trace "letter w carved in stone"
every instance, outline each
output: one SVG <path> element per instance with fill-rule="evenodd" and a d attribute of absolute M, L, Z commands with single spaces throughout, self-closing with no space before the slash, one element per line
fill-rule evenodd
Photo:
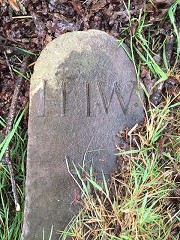
<path fill-rule="evenodd" d="M 135 89 L 135 85 L 132 86 L 132 90 L 131 90 L 129 98 L 127 102 L 125 104 L 124 100 L 123 95 L 121 92 L 120 87 L 117 82 L 114 83 L 110 96 L 109 101 L 107 98 L 104 87 L 103 86 L 103 82 L 99 81 L 97 83 L 99 91 L 106 114 L 108 114 L 109 108 L 111 104 L 114 93 L 117 97 L 122 110 L 124 115 L 127 113 L 129 104 L 131 100 L 131 98 Z M 124 94 L 126 94 L 125 92 Z"/>

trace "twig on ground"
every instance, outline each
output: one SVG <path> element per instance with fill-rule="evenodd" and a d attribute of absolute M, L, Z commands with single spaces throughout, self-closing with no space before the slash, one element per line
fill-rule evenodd
<path fill-rule="evenodd" d="M 14 79 L 14 75 L 12 71 L 12 69 L 8 60 L 6 52 L 4 50 L 4 54 L 5 56 L 6 62 L 8 66 L 12 79 Z"/>
<path fill-rule="evenodd" d="M 8 119 L 6 129 L 5 136 L 8 136 L 12 129 L 13 125 L 14 118 L 15 116 L 18 97 L 23 80 L 23 76 L 19 75 L 15 84 L 14 94 L 13 95 L 9 113 L 8 115 Z M 20 211 L 20 206 L 18 194 L 17 192 L 15 179 L 14 172 L 11 160 L 10 159 L 10 150 L 9 146 L 8 146 L 5 153 L 5 160 L 2 162 L 8 166 L 10 176 L 11 180 L 12 190 L 15 204 L 16 210 L 16 211 Z M 23 74 L 25 74 L 26 70 L 28 64 L 29 56 L 26 56 L 23 61 L 20 71 Z"/>
<path fill-rule="evenodd" d="M 28 54 L 20 49 L 21 48 L 16 47 L 3 44 L 2 45 L 0 40 L 0 52 L 4 52 L 9 55 L 11 55 L 24 56 Z M 1 41 L 1 37 L 0 35 L 0 39 Z"/>

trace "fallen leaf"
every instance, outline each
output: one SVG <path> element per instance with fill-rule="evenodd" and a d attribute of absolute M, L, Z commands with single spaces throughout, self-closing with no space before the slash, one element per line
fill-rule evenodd
<path fill-rule="evenodd" d="M 16 0 L 8 0 L 9 3 L 14 10 L 18 12 L 19 10 L 20 12 L 20 9 L 18 5 Z"/>
<path fill-rule="evenodd" d="M 83 17 L 82 11 L 82 7 L 80 1 L 72 0 L 72 4 L 77 13 L 80 17 Z"/>
<path fill-rule="evenodd" d="M 92 9 L 90 10 L 97 12 L 103 8 L 104 8 L 107 3 L 105 2 L 98 2 L 92 5 Z"/>

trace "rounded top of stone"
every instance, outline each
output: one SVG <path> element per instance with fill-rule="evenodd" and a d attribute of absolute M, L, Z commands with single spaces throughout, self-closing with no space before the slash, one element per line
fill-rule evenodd
<path fill-rule="evenodd" d="M 49 43 L 47 45 L 41 53 L 37 61 L 34 69 L 34 73 L 31 80 L 33 83 L 31 87 L 31 93 L 33 94 L 37 92 L 39 88 L 42 88 L 41 83 L 42 85 L 42 79 L 46 80 L 47 78 L 52 88 L 56 88 L 56 80 L 53 74 L 57 72 L 57 67 L 70 57 L 70 55 L 73 51 L 80 54 L 85 51 L 96 55 L 96 57 L 99 52 L 102 55 L 106 55 L 107 58 L 114 59 L 115 63 L 118 58 L 117 56 L 121 55 L 121 65 L 128 67 L 129 65 L 132 70 L 132 65 L 126 53 L 123 48 L 118 46 L 117 39 L 110 35 L 105 32 L 98 30 L 90 30 L 86 31 L 78 31 L 70 32 L 63 34 Z M 85 66 L 88 68 L 88 65 Z"/>

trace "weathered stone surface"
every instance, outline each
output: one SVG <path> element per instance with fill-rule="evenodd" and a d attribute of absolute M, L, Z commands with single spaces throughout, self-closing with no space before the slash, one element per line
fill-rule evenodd
<path fill-rule="evenodd" d="M 29 134 L 27 164 L 26 199 L 24 226 L 23 235 L 25 240 L 42 240 L 43 227 L 47 239 L 47 234 L 50 230 L 53 224 L 55 233 L 58 230 L 62 230 L 76 211 L 73 204 L 73 196 L 76 190 L 76 186 L 67 170 L 66 158 L 70 166 L 72 161 L 80 165 L 85 158 L 85 164 L 93 163 L 94 169 L 98 172 L 102 170 L 107 174 L 111 172 L 115 167 L 115 145 L 119 140 L 115 136 L 118 131 L 132 126 L 143 119 L 143 109 L 137 95 L 137 83 L 133 66 L 126 53 L 121 46 L 119 49 L 116 39 L 103 32 L 95 30 L 90 30 L 86 32 L 79 32 L 67 33 L 52 41 L 42 52 L 35 66 L 35 70 L 31 81 L 29 127 Z M 59 239 L 55 235 L 52 239 Z"/>

